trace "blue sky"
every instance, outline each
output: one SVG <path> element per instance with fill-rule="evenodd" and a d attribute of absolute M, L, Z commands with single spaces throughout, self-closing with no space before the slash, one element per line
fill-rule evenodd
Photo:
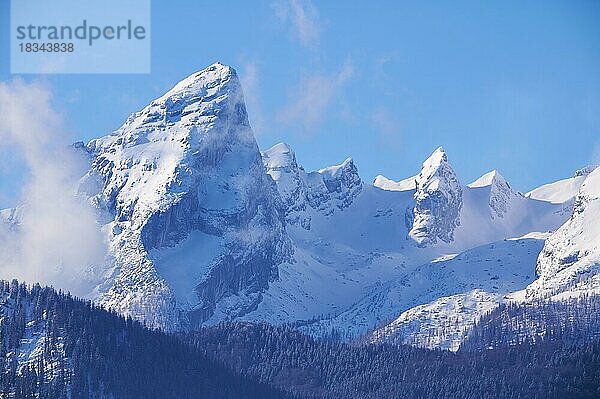
<path fill-rule="evenodd" d="M 417 173 L 423 159 L 441 144 L 465 184 L 496 167 L 514 187 L 523 191 L 570 175 L 577 169 L 600 159 L 600 1 L 585 1 L 421 2 L 383 1 L 368 5 L 361 1 L 338 2 L 276 1 L 174 1 L 152 2 L 152 73 L 147 75 L 22 75 L 26 81 L 37 80 L 51 88 L 72 140 L 86 140 L 107 134 L 118 127 L 128 116 L 190 74 L 217 60 L 236 67 L 244 86 L 249 114 L 260 146 L 264 149 L 283 140 L 292 145 L 305 168 L 311 170 L 339 162 L 352 155 L 365 182 L 380 174 L 396 180 Z M 0 153 L 0 208 L 15 204 L 24 175 L 15 153 L 5 148 Z M 9 73 L 8 1 L 0 2 L 0 82 L 15 78 Z"/>

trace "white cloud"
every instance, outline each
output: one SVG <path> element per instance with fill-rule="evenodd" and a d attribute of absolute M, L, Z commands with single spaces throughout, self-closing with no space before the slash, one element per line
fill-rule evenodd
<path fill-rule="evenodd" d="M 0 221 L 0 278 L 7 279 L 13 278 L 53 285 L 81 295 L 91 288 L 86 280 L 91 268 L 102 263 L 106 252 L 106 247 L 92 208 L 86 199 L 76 195 L 77 182 L 86 170 L 84 160 L 68 148 L 69 138 L 64 132 L 60 118 L 51 105 L 51 92 L 38 84 L 27 84 L 20 81 L 0 84 L 0 141 L 7 144 L 22 157 L 29 170 L 29 179 L 23 190 L 17 228 L 10 228 Z"/>
<path fill-rule="evenodd" d="M 302 78 L 295 89 L 291 92 L 288 103 L 279 114 L 279 119 L 286 124 L 291 124 L 300 123 L 306 131 L 311 130 L 323 120 L 332 102 L 344 86 L 352 77 L 354 73 L 354 69 L 351 61 L 346 61 L 340 71 L 332 75 L 316 74 L 309 75 Z"/>
<path fill-rule="evenodd" d="M 273 6 L 276 15 L 282 24 L 290 24 L 292 29 L 293 34 L 305 47 L 313 47 L 319 44 L 320 39 L 321 27 L 318 10 L 309 0 L 289 0 L 276 3 Z"/>

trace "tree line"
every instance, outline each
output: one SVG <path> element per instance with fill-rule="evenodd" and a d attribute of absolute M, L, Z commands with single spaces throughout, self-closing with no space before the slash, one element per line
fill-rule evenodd
<path fill-rule="evenodd" d="M 524 308 L 507 305 L 489 314 L 477 325 L 471 338 L 457 353 L 404 346 L 351 344 L 310 338 L 290 326 L 275 326 L 258 323 L 225 323 L 194 332 L 171 335 L 147 328 L 142 324 L 55 289 L 11 281 L 0 281 L 0 397 L 29 398 L 307 398 L 374 398 L 600 398 L 600 345 L 591 326 L 598 317 L 598 298 L 583 298 L 575 302 L 529 306 Z M 533 325 L 547 330 L 542 339 L 527 339 L 526 329 Z"/>

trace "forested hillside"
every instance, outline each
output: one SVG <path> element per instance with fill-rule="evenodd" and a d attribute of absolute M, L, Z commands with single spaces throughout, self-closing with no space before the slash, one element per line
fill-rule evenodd
<path fill-rule="evenodd" d="M 482 350 L 490 348 L 505 347 L 521 344 L 534 344 L 540 342 L 556 342 L 581 345 L 591 341 L 600 339 L 600 295 L 583 295 L 577 298 L 572 298 L 559 301 L 536 301 L 531 303 L 515 304 L 503 304 L 488 314 L 482 317 L 470 333 L 466 341 L 462 344 L 461 349 L 466 350 Z"/>
<path fill-rule="evenodd" d="M 197 349 L 174 337 L 158 331 L 152 331 L 135 322 L 99 308 L 92 304 L 38 285 L 29 288 L 24 284 L 13 281 L 0 283 L 1 314 L 0 319 L 0 371 L 0 397 L 31 398 L 176 398 L 281 398 L 285 396 L 266 386 L 236 375 L 214 361 L 210 360 Z"/>
<path fill-rule="evenodd" d="M 224 361 L 237 371 L 245 373 L 307 398 L 479 398 L 596 398 L 600 396 L 600 343 L 596 341 L 577 346 L 553 342 L 474 352 L 463 351 L 456 353 L 403 346 L 379 345 L 353 345 L 331 342 L 319 342 L 286 327 L 275 327 L 265 324 L 234 323 L 221 325 L 215 328 L 206 328 L 193 335 L 195 346 L 214 358 Z"/>
<path fill-rule="evenodd" d="M 600 344 L 598 340 L 551 340 L 536 342 L 524 339 L 521 345 L 478 351 L 461 350 L 457 353 L 404 346 L 347 344 L 315 340 L 289 327 L 275 327 L 267 324 L 225 323 L 192 333 L 173 335 L 149 329 L 136 322 L 55 290 L 13 282 L 0 282 L 0 371 L 0 397 L 29 398 L 321 398 L 482 398 L 597 398 L 600 394 Z M 590 320 L 597 318 L 597 303 L 588 298 L 576 303 L 555 305 L 595 314 Z M 525 312 L 516 308 L 506 308 L 488 316 L 496 322 L 504 322 L 502 315 L 510 311 L 511 315 Z M 489 326 L 494 323 L 484 321 L 480 326 Z M 536 316 L 539 323 L 545 319 Z"/>

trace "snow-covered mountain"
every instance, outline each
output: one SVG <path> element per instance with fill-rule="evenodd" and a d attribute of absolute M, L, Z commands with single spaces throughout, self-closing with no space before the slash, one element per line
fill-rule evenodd
<path fill-rule="evenodd" d="M 429 334 L 460 311 L 459 317 L 465 320 L 460 328 L 464 331 L 484 312 L 496 306 L 512 293 L 523 289 L 535 279 L 535 262 L 548 231 L 558 228 L 569 216 L 572 202 L 555 204 L 551 202 L 527 198 L 514 191 L 497 171 L 490 172 L 465 187 L 460 184 L 442 148 L 436 150 L 425 162 L 412 190 L 384 189 L 363 183 L 361 191 L 351 196 L 353 202 L 346 208 L 336 208 L 323 212 L 310 206 L 307 199 L 309 175 L 318 180 L 319 172 L 305 173 L 288 144 L 279 144 L 264 152 L 265 163 L 286 203 L 294 204 L 288 211 L 293 215 L 287 228 L 295 248 L 293 261 L 280 265 L 280 279 L 270 286 L 257 310 L 243 317 L 249 320 L 264 320 L 275 323 L 305 321 L 298 323 L 304 331 L 317 336 L 327 335 L 333 330 L 348 338 L 357 336 L 400 315 L 411 327 L 413 332 L 405 341 L 419 342 L 419 334 Z M 410 233 L 415 230 L 415 221 L 429 227 L 422 232 L 443 232 L 445 240 L 415 242 Z M 475 308 L 462 306 L 444 314 L 435 309 L 445 297 L 449 302 L 467 298 Z M 460 342 L 454 335 L 448 334 L 429 344 L 456 348 Z M 438 209 L 453 204 L 454 220 Z M 414 321 L 426 319 L 433 322 L 415 330 Z M 420 219 L 406 218 L 420 211 L 424 216 Z M 295 220 L 310 220 L 310 224 L 298 225 Z M 421 310 L 403 314 L 417 306 Z M 273 160 L 287 160 L 277 164 Z"/>
<path fill-rule="evenodd" d="M 489 191 L 489 206 L 492 218 L 503 218 L 506 213 L 510 210 L 513 202 L 519 198 L 518 194 L 514 192 L 502 175 L 498 171 L 494 170 L 485 174 L 467 186 L 472 189 L 480 188 L 485 191 Z"/>
<path fill-rule="evenodd" d="M 294 323 L 314 336 L 323 336 L 335 331 L 348 339 L 375 329 L 368 339 L 456 349 L 480 315 L 504 302 L 598 288 L 599 235 L 596 223 L 600 214 L 598 171 L 591 167 L 577 172 L 575 177 L 540 187 L 524 195 L 514 190 L 502 175 L 494 169 L 468 185 L 462 184 L 443 148 L 437 148 L 410 177 L 396 182 L 379 175 L 372 184 L 364 183 L 352 158 L 317 171 L 305 171 L 290 145 L 280 143 L 261 153 L 248 122 L 241 85 L 233 68 L 217 63 L 186 78 L 142 110 L 131 115 L 124 125 L 109 135 L 74 147 L 88 156 L 91 168 L 80 183 L 80 193 L 86 194 L 96 209 L 111 249 L 106 265 L 97 265 L 102 276 L 89 296 L 100 304 L 169 331 L 190 329 L 227 320 L 259 320 L 274 323 Z M 0 211 L 0 228 L 14 225 L 17 211 Z"/>
<path fill-rule="evenodd" d="M 93 295 L 101 303 L 165 329 L 176 330 L 233 319 L 262 320 L 274 323 L 300 323 L 304 330 L 320 337 L 335 328 L 350 338 L 397 318 L 413 328 L 412 341 L 454 315 L 464 320 L 463 331 L 484 311 L 500 303 L 512 292 L 523 289 L 534 280 L 536 259 L 545 236 L 541 233 L 557 229 L 571 214 L 573 199 L 560 200 L 517 194 L 496 170 L 467 185 L 461 184 L 441 146 L 425 160 L 419 173 L 396 184 L 380 176 L 373 185 L 363 183 L 353 159 L 312 172 L 305 171 L 289 145 L 280 143 L 260 154 L 247 119 L 240 84 L 232 68 L 216 64 L 178 83 L 173 89 L 133 116 L 116 132 L 86 145 L 93 167 L 81 186 L 89 190 L 92 201 L 102 212 L 115 263 Z M 436 310 L 446 300 L 452 303 L 470 302 L 477 311 L 463 305 L 445 314 Z M 451 334 L 434 344 L 454 347 L 456 334 Z M 415 319 L 423 322 L 423 329 L 414 329 Z"/>
<path fill-rule="evenodd" d="M 235 295 L 235 304 L 226 311 L 231 318 L 252 310 L 261 299 L 261 291 L 278 277 L 277 265 L 291 255 L 291 246 L 285 230 L 284 209 L 274 183 L 265 172 L 259 150 L 248 122 L 240 84 L 234 69 L 217 63 L 185 79 L 141 111 L 131 115 L 124 125 L 112 134 L 90 142 L 85 148 L 91 157 L 92 167 L 82 185 L 91 191 L 93 203 L 104 213 L 105 227 L 115 261 L 112 269 L 95 293 L 97 301 L 106 306 L 144 320 L 153 326 L 173 330 L 197 326 L 213 315 L 216 305 Z"/>
<path fill-rule="evenodd" d="M 550 296 L 566 297 L 600 292 L 600 166 L 587 175 L 576 197 L 572 216 L 567 222 L 548 238 L 537 261 L 537 271 L 539 278 L 527 288 L 527 298 L 552 297 Z"/>
<path fill-rule="evenodd" d="M 600 168 L 589 167 L 577 172 L 573 178 L 547 185 L 533 191 L 538 200 L 544 195 L 547 202 L 558 203 L 561 198 L 566 206 L 573 203 L 573 189 L 577 188 L 572 215 L 554 234 L 528 234 L 539 239 L 534 248 L 511 259 L 515 253 L 514 249 L 504 251 L 496 260 L 503 271 L 512 271 L 515 259 L 531 274 L 533 264 L 537 263 L 535 280 L 531 280 L 532 275 L 500 294 L 479 288 L 475 290 L 440 298 L 405 311 L 394 321 L 376 330 L 368 336 L 370 341 L 377 342 L 407 343 L 427 347 L 440 347 L 455 350 L 468 335 L 471 328 L 482 315 L 503 302 L 527 302 L 543 299 L 561 299 L 600 292 L 600 233 L 596 223 L 600 214 Z M 494 269 L 493 256 L 490 252 L 481 266 L 486 271 Z M 459 260 L 462 255 L 464 265 L 474 263 L 468 251 L 453 259 Z M 468 186 L 475 189 L 480 186 L 484 177 L 489 181 L 489 176 L 484 176 Z M 508 278 L 512 280 L 519 274 L 514 273 Z M 453 274 L 446 282 L 456 280 Z M 541 242 L 545 244 L 540 253 Z M 535 196 L 527 194 L 528 199 Z M 506 275 L 501 280 L 506 281 Z"/>

